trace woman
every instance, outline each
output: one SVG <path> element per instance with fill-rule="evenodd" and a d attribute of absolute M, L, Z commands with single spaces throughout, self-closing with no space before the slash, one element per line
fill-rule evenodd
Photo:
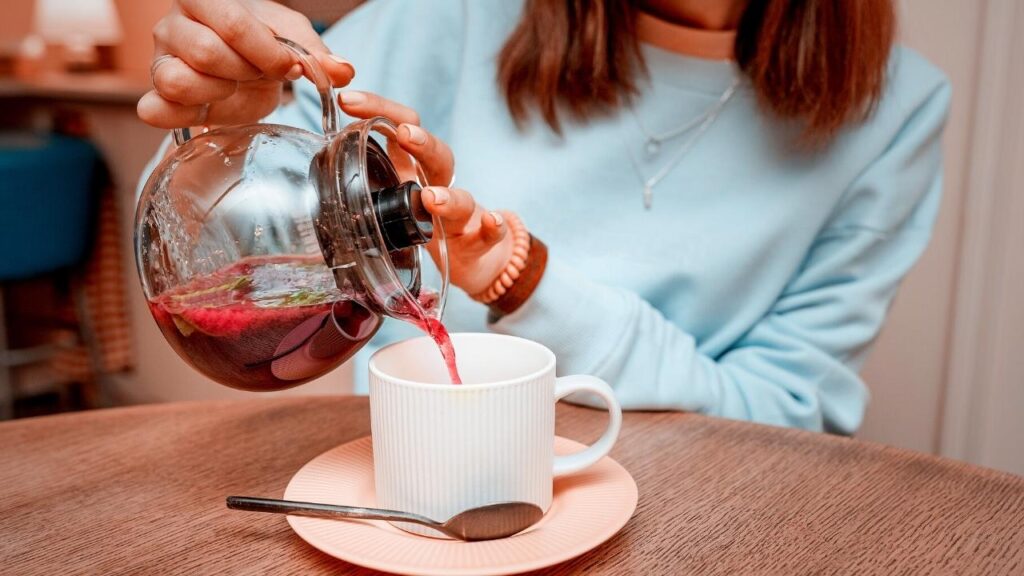
<path fill-rule="evenodd" d="M 926 246 L 940 200 L 940 138 L 951 94 L 941 73 L 907 49 L 890 49 L 895 24 L 890 0 L 600 0 L 452 1 L 372 0 L 317 40 L 305 19 L 269 1 L 180 0 L 156 29 L 155 89 L 138 104 L 141 118 L 162 127 L 255 121 L 277 107 L 281 79 L 298 77 L 296 62 L 271 39 L 276 32 L 314 49 L 337 85 L 353 84 L 339 96 L 344 112 L 358 118 L 382 114 L 400 122 L 401 143 L 425 165 L 432 184 L 448 184 L 458 167 L 458 188 L 431 186 L 427 208 L 443 218 L 451 236 L 452 282 L 464 291 L 452 297 L 446 319 L 453 330 L 492 330 L 541 341 L 556 352 L 562 372 L 596 374 L 614 386 L 624 408 L 685 410 L 768 423 L 851 434 L 859 426 L 869 394 L 856 374 L 900 281 Z M 320 118 L 317 100 L 303 88 L 297 103 L 273 112 L 271 121 L 316 129 Z M 519 215 L 534 238 L 525 259 L 515 258 L 517 225 Z M 391 322 L 382 338 L 395 338 L 403 327 Z M 482 206 L 509 209 L 499 215 Z"/>

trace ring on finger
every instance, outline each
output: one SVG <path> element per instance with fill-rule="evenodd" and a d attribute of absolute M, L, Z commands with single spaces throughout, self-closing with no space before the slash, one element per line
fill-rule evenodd
<path fill-rule="evenodd" d="M 178 58 L 175 56 L 170 54 L 166 54 L 158 57 L 153 60 L 150 70 L 151 82 L 158 95 L 159 91 L 156 84 L 156 74 L 159 67 L 170 60 Z"/>
<path fill-rule="evenodd" d="M 211 103 L 206 103 L 201 105 L 199 116 L 197 120 L 196 125 L 206 128 L 206 124 L 209 114 Z"/>

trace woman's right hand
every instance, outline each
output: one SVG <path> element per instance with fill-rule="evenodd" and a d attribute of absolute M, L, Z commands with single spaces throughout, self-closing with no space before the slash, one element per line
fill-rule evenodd
<path fill-rule="evenodd" d="M 336 87 L 348 85 L 355 73 L 353 65 L 331 54 L 305 16 L 270 0 L 174 0 L 171 10 L 153 29 L 155 52 L 152 72 L 154 89 L 143 96 L 137 107 L 139 117 L 148 124 L 166 129 L 202 125 L 234 124 L 256 122 L 272 112 L 280 103 L 283 81 L 298 79 L 303 73 L 296 56 L 275 40 L 275 36 L 286 37 L 303 46 L 315 56 Z"/>

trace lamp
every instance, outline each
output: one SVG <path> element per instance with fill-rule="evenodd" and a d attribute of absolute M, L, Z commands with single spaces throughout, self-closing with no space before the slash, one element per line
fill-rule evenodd
<path fill-rule="evenodd" d="M 64 61 L 69 71 L 93 70 L 99 67 L 100 60 L 97 46 L 109 46 L 119 43 L 122 38 L 122 29 L 113 0 L 36 0 L 34 31 L 48 43 L 62 45 L 64 49 Z"/>

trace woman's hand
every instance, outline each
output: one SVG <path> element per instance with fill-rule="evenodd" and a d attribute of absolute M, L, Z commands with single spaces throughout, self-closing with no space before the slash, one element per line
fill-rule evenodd
<path fill-rule="evenodd" d="M 426 209 L 440 218 L 446 232 L 451 282 L 472 296 L 487 290 L 507 266 L 513 250 L 513 241 L 501 216 L 480 206 L 468 191 L 441 185 L 431 185 L 424 190 L 423 200 Z M 351 116 L 361 118 L 384 116 L 398 125 L 398 144 L 419 162 L 430 184 L 446 184 L 452 181 L 454 170 L 454 160 L 452 152 L 444 142 L 419 126 L 419 116 L 414 110 L 371 93 L 350 91 L 339 94 L 339 102 L 344 112 Z M 430 252 L 437 258 L 436 248 L 432 247 Z"/>
<path fill-rule="evenodd" d="M 159 128 L 176 128 L 206 124 L 256 123 L 280 104 L 282 81 L 298 79 L 303 73 L 295 55 L 275 40 L 274 35 L 290 38 L 314 54 L 336 87 L 347 85 L 355 74 L 352 64 L 331 55 L 305 16 L 270 0 L 174 0 L 171 10 L 153 29 L 155 49 L 153 74 L 154 89 L 143 96 L 138 105 L 138 116 L 146 122 Z"/>

